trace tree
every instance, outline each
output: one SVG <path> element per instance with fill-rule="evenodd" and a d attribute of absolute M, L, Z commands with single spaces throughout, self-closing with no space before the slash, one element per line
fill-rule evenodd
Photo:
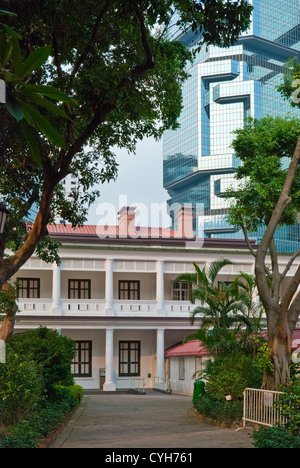
<path fill-rule="evenodd" d="M 217 277 L 224 266 L 232 264 L 230 260 L 225 259 L 212 262 L 210 265 L 201 269 L 198 265 L 194 263 L 195 273 L 180 275 L 174 282 L 185 281 L 192 285 L 191 300 L 192 304 L 199 300 L 200 303 L 193 312 L 190 323 L 194 324 L 195 317 L 201 315 L 201 324 L 199 330 L 195 333 L 189 335 L 184 339 L 199 339 L 213 355 L 227 354 L 236 349 L 246 348 L 248 336 L 261 332 L 260 319 L 261 315 L 255 301 L 255 281 L 252 276 L 242 273 L 235 278 L 234 281 L 228 284 L 222 281 L 217 281 Z"/>
<path fill-rule="evenodd" d="M 263 384 L 263 389 L 274 389 L 285 383 L 290 378 L 291 348 L 291 337 L 296 325 L 300 308 L 300 295 L 297 291 L 300 280 L 300 266 L 286 288 L 282 286 L 287 274 L 295 260 L 299 255 L 300 249 L 291 255 L 286 267 L 280 271 L 278 254 L 274 238 L 275 230 L 285 225 L 292 225 L 296 223 L 300 205 L 300 173 L 298 165 L 300 154 L 300 120 L 295 118 L 266 117 L 260 120 L 250 120 L 244 129 L 238 130 L 233 145 L 236 155 L 241 159 L 242 163 L 236 174 L 237 181 L 245 178 L 238 188 L 228 191 L 228 196 L 236 200 L 230 209 L 229 222 L 242 229 L 248 244 L 249 248 L 255 259 L 255 277 L 260 298 L 264 307 L 267 319 L 269 356 L 272 363 L 272 369 L 265 372 Z M 257 250 L 253 250 L 249 242 L 249 236 L 259 226 L 264 226 L 265 232 L 258 246 Z M 267 254 L 270 254 L 270 266 L 268 265 Z"/>
<path fill-rule="evenodd" d="M 32 103 L 47 109 L 53 114 L 64 118 L 68 118 L 65 112 L 56 104 L 54 104 L 52 100 L 65 102 L 70 104 L 74 102 L 69 97 L 59 90 L 50 86 L 34 85 L 28 83 L 28 77 L 36 70 L 45 64 L 51 53 L 51 46 L 47 45 L 37 48 L 30 53 L 23 63 L 20 45 L 21 35 L 12 28 L 0 22 L 0 42 L 2 45 L 0 52 L 0 78 L 4 84 L 6 83 L 4 106 L 14 119 L 19 123 L 29 149 L 34 160 L 38 164 L 42 163 L 36 134 L 34 130 L 36 128 L 55 145 L 61 147 L 65 147 L 64 140 L 54 127 L 42 116 L 36 108 L 32 106 Z M 15 13 L 0 10 L 0 16 L 16 17 Z"/>
<path fill-rule="evenodd" d="M 249 24 L 252 7 L 244 0 L 233 3 L 229 0 L 208 0 L 201 2 L 194 0 L 88 0 L 84 2 L 77 0 L 28 0 L 25 7 L 17 0 L 2 0 L 2 7 L 18 15 L 7 19 L 7 25 L 16 29 L 21 35 L 21 54 L 24 61 L 35 48 L 50 44 L 52 48 L 51 60 L 34 72 L 29 83 L 55 87 L 74 100 L 74 105 L 65 102 L 62 108 L 68 119 L 52 115 L 47 108 L 39 109 L 41 113 L 63 138 L 65 145 L 58 148 L 39 131 L 37 142 L 41 165 L 30 159 L 28 147 L 21 136 L 17 122 L 5 112 L 1 112 L 0 166 L 0 192 L 10 211 L 0 250 L 0 288 L 4 285 L 30 257 L 35 250 L 48 261 L 58 260 L 55 246 L 47 235 L 47 224 L 53 220 L 53 214 L 57 213 L 74 226 L 84 222 L 87 212 L 87 206 L 99 196 L 99 191 L 91 187 L 117 177 L 117 166 L 112 148 L 116 146 L 134 152 L 137 141 L 149 135 L 158 139 L 166 128 L 175 129 L 182 106 L 181 86 L 187 76 L 185 66 L 192 56 L 183 43 L 169 40 L 169 29 L 174 26 L 182 30 L 192 29 L 195 33 L 200 31 L 199 46 L 203 43 L 229 46 Z M 63 197 L 62 180 L 71 173 L 79 177 L 81 190 L 69 200 Z M 29 230 L 24 221 L 34 203 L 38 208 L 38 213 Z M 4 249 L 10 247 L 13 253 L 4 259 Z M 7 82 L 8 91 L 13 86 Z"/>

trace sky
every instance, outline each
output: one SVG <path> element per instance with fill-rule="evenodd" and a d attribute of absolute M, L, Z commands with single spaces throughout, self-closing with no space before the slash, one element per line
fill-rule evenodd
<path fill-rule="evenodd" d="M 170 218 L 167 213 L 167 205 L 166 203 L 169 198 L 167 191 L 163 187 L 163 170 L 162 141 L 158 142 L 150 138 L 138 143 L 135 154 L 129 154 L 124 150 L 117 150 L 116 152 L 119 169 L 117 180 L 106 183 L 100 186 L 101 196 L 97 201 L 90 209 L 87 224 L 114 225 L 117 223 L 117 214 L 122 206 L 134 206 L 137 208 L 136 217 L 136 225 L 158 227 L 170 227 Z"/>

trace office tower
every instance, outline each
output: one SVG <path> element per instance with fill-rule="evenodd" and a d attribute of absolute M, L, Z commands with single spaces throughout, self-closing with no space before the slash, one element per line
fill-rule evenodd
<path fill-rule="evenodd" d="M 76 176 L 72 174 L 68 174 L 65 179 L 63 179 L 62 183 L 64 195 L 69 201 L 72 201 L 73 195 L 79 191 L 79 178 Z M 57 214 L 55 217 L 55 223 L 58 224 L 63 224 L 66 222 L 65 221 L 61 216 Z"/>
<path fill-rule="evenodd" d="M 253 10 L 251 26 L 240 37 L 236 44 L 228 48 L 210 46 L 202 48 L 195 60 L 188 68 L 190 76 L 183 87 L 183 110 L 179 119 L 180 127 L 177 131 L 166 131 L 163 140 L 164 174 L 164 186 L 170 196 L 169 207 L 191 203 L 196 209 L 196 215 L 200 215 L 196 228 L 199 235 L 204 231 L 204 237 L 215 237 L 243 238 L 242 232 L 236 230 L 226 222 L 225 216 L 228 210 L 228 202 L 224 197 L 225 190 L 232 185 L 235 170 L 239 163 L 230 145 L 234 137 L 233 131 L 242 127 L 247 116 L 258 118 L 268 115 L 300 114 L 298 110 L 294 110 L 278 93 L 277 88 L 286 72 L 286 63 L 291 57 L 300 57 L 300 29 L 299 0 L 252 0 Z M 298 248 L 300 235 L 299 224 L 291 227 L 285 227 L 276 232 L 276 243 L 279 251 L 293 251 Z M 191 49 L 195 44 L 195 36 L 191 33 L 176 33 L 173 39 L 182 41 Z M 259 240 L 263 234 L 262 229 L 250 236 Z"/>

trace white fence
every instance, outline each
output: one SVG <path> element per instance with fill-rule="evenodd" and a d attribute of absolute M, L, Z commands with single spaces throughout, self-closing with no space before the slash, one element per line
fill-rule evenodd
<path fill-rule="evenodd" d="M 246 426 L 246 421 L 257 424 L 270 427 L 274 426 L 276 424 L 285 424 L 286 421 L 282 413 L 282 408 L 280 404 L 280 396 L 283 392 L 262 390 L 258 389 L 246 388 L 244 392 L 244 398 L 243 425 Z"/>
<path fill-rule="evenodd" d="M 154 389 L 163 391 L 168 392 L 172 392 L 171 381 L 172 380 L 164 378 L 155 376 L 153 378 L 153 387 Z"/>
<path fill-rule="evenodd" d="M 133 377 L 134 378 L 130 378 L 130 388 L 133 392 L 134 391 L 141 393 L 145 393 L 146 378 L 145 380 L 145 378 Z"/>

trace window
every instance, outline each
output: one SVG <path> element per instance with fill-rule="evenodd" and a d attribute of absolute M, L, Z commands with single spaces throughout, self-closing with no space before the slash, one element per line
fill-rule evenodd
<path fill-rule="evenodd" d="M 68 298 L 71 299 L 90 299 L 91 297 L 91 280 L 74 279 L 69 279 L 68 282 Z"/>
<path fill-rule="evenodd" d="M 21 298 L 40 298 L 40 279 L 38 278 L 17 278 L 18 286 L 17 285 L 18 297 Z"/>
<path fill-rule="evenodd" d="M 121 280 L 120 282 L 119 280 L 119 299 L 122 300 L 140 300 L 140 281 L 125 281 Z"/>
<path fill-rule="evenodd" d="M 191 297 L 191 294 L 192 288 L 191 284 L 185 281 L 178 281 L 173 287 L 173 300 L 176 301 L 189 301 Z"/>
<path fill-rule="evenodd" d="M 76 377 L 90 377 L 92 374 L 92 341 L 75 341 L 75 357 L 71 365 L 72 374 Z"/>
<path fill-rule="evenodd" d="M 184 357 L 178 357 L 179 374 L 179 380 L 184 380 L 185 378 L 185 372 L 184 361 Z"/>
<path fill-rule="evenodd" d="M 140 376 L 140 341 L 119 341 L 119 376 Z"/>

